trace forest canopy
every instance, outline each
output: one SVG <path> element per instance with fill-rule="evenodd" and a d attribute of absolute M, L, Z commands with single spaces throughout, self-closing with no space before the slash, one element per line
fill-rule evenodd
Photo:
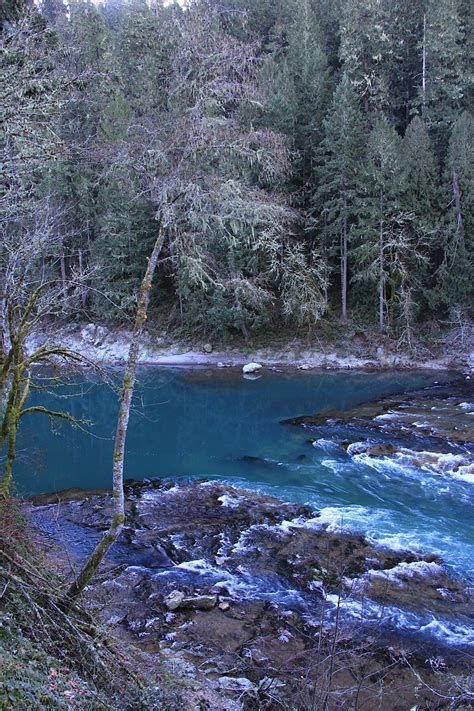
<path fill-rule="evenodd" d="M 122 322 L 134 312 L 139 285 L 158 230 L 165 235 L 151 305 L 152 312 L 166 311 L 168 327 L 248 334 L 270 323 L 285 323 L 311 333 L 321 319 L 359 319 L 395 335 L 409 333 L 420 320 L 442 321 L 455 312 L 467 315 L 472 304 L 474 228 L 473 5 L 465 0 L 196 0 L 183 5 L 141 0 L 106 0 L 98 5 L 87 0 L 42 0 L 37 6 L 11 1 L 2 8 L 0 111 L 4 131 L 1 140 L 2 282 L 13 272 L 16 256 L 35 244 L 28 263 L 29 277 L 61 283 L 64 307 L 59 317 L 80 313 L 95 321 Z"/>

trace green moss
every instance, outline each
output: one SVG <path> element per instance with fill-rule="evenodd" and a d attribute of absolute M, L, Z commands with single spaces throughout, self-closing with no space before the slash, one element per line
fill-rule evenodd
<path fill-rule="evenodd" d="M 32 711 L 55 710 L 67 710 L 73 708 L 105 710 L 114 708 L 109 704 L 107 697 L 88 682 L 72 671 L 60 660 L 49 655 L 37 644 L 25 638 L 16 627 L 12 618 L 3 618 L 0 629 L 0 709 L 28 709 Z"/>

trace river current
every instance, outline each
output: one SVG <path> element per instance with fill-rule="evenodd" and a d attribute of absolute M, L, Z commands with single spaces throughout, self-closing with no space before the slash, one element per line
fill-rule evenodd
<path fill-rule="evenodd" d="M 162 477 L 183 481 L 191 478 L 216 479 L 270 494 L 287 501 L 307 503 L 319 511 L 322 519 L 335 528 L 345 527 L 363 532 L 376 541 L 394 548 L 410 548 L 438 554 L 458 575 L 474 578 L 473 482 L 447 472 L 443 474 L 391 459 L 348 455 L 338 443 L 345 438 L 358 440 L 358 430 L 352 423 L 308 428 L 281 424 L 281 420 L 299 415 L 334 410 L 346 410 L 393 393 L 407 393 L 440 382 L 450 383 L 451 374 L 415 372 L 367 373 L 341 372 L 265 372 L 256 379 L 245 379 L 240 372 L 214 369 L 141 368 L 127 442 L 126 477 L 138 479 Z M 89 375 L 61 388 L 32 396 L 53 409 L 63 409 L 88 422 L 78 429 L 65 424 L 58 425 L 37 414 L 24 419 L 19 438 L 16 483 L 20 494 L 31 494 L 74 487 L 109 487 L 117 398 L 114 388 Z M 429 451 L 433 445 L 430 439 L 417 440 L 417 448 Z M 396 441 L 394 437 L 380 434 L 378 442 Z"/>

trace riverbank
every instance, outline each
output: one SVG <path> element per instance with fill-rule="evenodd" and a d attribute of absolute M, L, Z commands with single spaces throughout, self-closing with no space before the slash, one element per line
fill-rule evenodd
<path fill-rule="evenodd" d="M 389 711 L 410 708 L 448 709 L 473 702 L 470 662 L 473 646 L 470 523 L 473 478 L 472 415 L 474 408 L 472 381 L 457 374 L 269 372 L 253 383 L 234 370 L 144 368 L 138 397 L 146 426 L 139 439 L 130 431 L 131 476 L 151 478 L 127 483 L 126 530 L 83 598 L 88 610 L 114 635 L 147 656 L 144 665 L 185 681 L 190 709 L 205 698 L 212 709 L 332 709 L 382 706 Z M 24 508 L 37 532 L 36 539 L 64 580 L 70 578 L 106 528 L 111 509 L 108 492 L 76 490 L 38 496 Z M 51 473 L 55 462 L 68 477 L 62 486 L 108 486 L 108 476 L 100 480 L 101 457 L 95 439 L 68 440 L 68 467 L 64 467 L 65 444 L 60 443 L 58 459 L 46 462 L 53 487 L 60 480 Z M 108 418 L 108 400 L 116 399 L 105 387 L 87 381 L 79 399 L 84 412 Z M 74 451 L 80 459 L 73 477 Z M 174 479 L 155 478 L 160 471 Z"/>
<path fill-rule="evenodd" d="M 226 710 L 226 697 L 235 703 L 237 709 L 322 708 L 321 700 L 328 697 L 328 708 L 381 705 L 387 710 L 413 707 L 440 709 L 454 703 L 453 680 L 457 676 L 463 689 L 470 670 L 464 660 L 470 649 L 460 639 L 441 640 L 429 619 L 438 619 L 439 629 L 446 629 L 469 612 L 470 591 L 461 581 L 453 577 L 436 556 L 388 549 L 322 521 L 317 511 L 216 482 L 195 482 L 179 485 L 169 481 L 129 482 L 127 489 L 127 516 L 124 534 L 86 594 L 86 604 L 114 633 L 148 655 L 148 662 L 222 697 L 213 707 Z M 107 524 L 111 503 L 108 494 L 74 491 L 36 497 L 26 511 L 52 558 L 67 576 L 79 564 Z"/>
<path fill-rule="evenodd" d="M 192 339 L 176 339 L 164 332 L 156 333 L 151 330 L 145 333 L 141 346 L 140 362 L 147 365 L 174 366 L 240 367 L 249 362 L 257 362 L 267 367 L 339 370 L 372 370 L 413 369 L 438 371 L 449 370 L 467 373 L 474 371 L 474 348 L 471 334 L 464 337 L 461 343 L 456 343 L 456 339 L 448 334 L 429 350 L 421 345 L 411 351 L 405 350 L 395 341 L 379 335 L 368 334 L 361 330 L 357 330 L 331 337 L 307 339 L 274 337 L 266 342 L 256 339 L 247 343 L 240 341 L 226 342 Z M 45 342 L 57 343 L 75 350 L 93 362 L 108 365 L 123 363 L 127 356 L 131 333 L 127 328 L 108 327 L 91 323 L 61 327 L 50 325 L 34 332 L 27 344 L 30 350 Z"/>

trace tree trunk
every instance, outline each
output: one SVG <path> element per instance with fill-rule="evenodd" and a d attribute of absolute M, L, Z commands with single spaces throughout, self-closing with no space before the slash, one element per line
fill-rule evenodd
<path fill-rule="evenodd" d="M 84 272 L 83 257 L 82 249 L 78 249 L 78 258 L 79 272 L 81 283 L 81 294 L 80 296 L 82 308 L 84 312 L 86 308 L 87 295 L 87 291 L 86 287 L 82 284 L 82 280 Z"/>
<path fill-rule="evenodd" d="M 1 440 L 1 445 L 0 450 L 3 447 L 4 441 L 8 436 L 8 445 L 6 461 L 3 476 L 0 485 L 0 498 L 6 498 L 9 496 L 12 477 L 13 464 L 16 456 L 16 439 L 19 421 L 30 390 L 31 378 L 28 376 L 22 390 L 21 385 L 22 371 L 20 368 L 15 375 L 12 382 L 12 393 L 9 400 L 2 425 Z"/>
<path fill-rule="evenodd" d="M 342 310 L 341 319 L 343 324 L 347 324 L 347 250 L 347 218 L 345 215 L 342 222 L 341 245 L 341 292 Z"/>
<path fill-rule="evenodd" d="M 423 35 L 422 58 L 422 116 L 425 117 L 426 109 L 426 14 L 424 14 L 423 19 Z"/>
<path fill-rule="evenodd" d="M 384 243 L 383 220 L 383 193 L 381 189 L 380 196 L 380 209 L 379 232 L 379 328 L 382 333 L 385 329 L 384 314 L 384 256 L 383 251 Z"/>
<path fill-rule="evenodd" d="M 123 483 L 123 477 L 125 445 L 139 354 L 139 344 L 146 320 L 153 279 L 164 238 L 164 230 L 160 224 L 159 232 L 153 248 L 141 286 L 135 320 L 123 382 L 117 425 L 113 458 L 113 511 L 110 526 L 89 557 L 78 576 L 69 589 L 66 604 L 70 603 L 78 597 L 92 578 L 109 549 L 119 536 L 123 528 L 125 517 L 125 505 Z"/>
<path fill-rule="evenodd" d="M 452 180 L 452 184 L 453 198 L 455 207 L 456 215 L 456 231 L 461 233 L 463 226 L 462 214 L 461 205 L 461 194 L 457 175 L 455 171 L 453 171 Z"/>
<path fill-rule="evenodd" d="M 66 297 L 66 287 L 67 281 L 66 268 L 65 257 L 63 249 L 61 249 L 60 258 L 61 283 L 63 296 L 64 300 Z"/>

